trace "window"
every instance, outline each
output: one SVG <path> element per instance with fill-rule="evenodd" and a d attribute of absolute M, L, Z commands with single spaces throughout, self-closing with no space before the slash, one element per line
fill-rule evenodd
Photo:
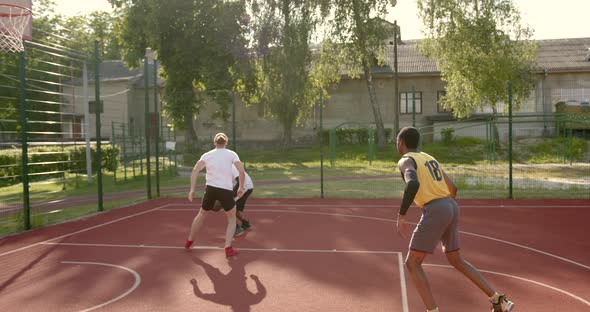
<path fill-rule="evenodd" d="M 96 106 L 96 101 L 90 101 L 88 102 L 89 112 L 91 114 L 95 114 L 96 110 L 95 104 Z M 104 103 L 101 99 L 100 104 L 100 113 L 104 113 Z"/>
<path fill-rule="evenodd" d="M 415 102 L 416 113 L 421 115 L 422 111 L 422 92 L 400 92 L 400 114 L 413 114 L 413 106 Z"/>
<path fill-rule="evenodd" d="M 442 97 L 446 95 L 446 91 L 437 91 L 437 111 L 440 113 L 452 113 L 452 109 L 449 108 L 449 109 L 443 107 L 441 102 L 440 101 Z"/>

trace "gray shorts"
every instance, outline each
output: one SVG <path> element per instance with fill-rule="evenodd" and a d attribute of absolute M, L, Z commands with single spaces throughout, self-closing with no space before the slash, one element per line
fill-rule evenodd
<path fill-rule="evenodd" d="M 413 233 L 410 243 L 410 249 L 421 252 L 432 253 L 439 241 L 442 242 L 443 252 L 451 252 L 459 249 L 459 207 L 453 198 L 447 197 L 434 200 L 428 203 L 424 206 L 422 216 Z"/>

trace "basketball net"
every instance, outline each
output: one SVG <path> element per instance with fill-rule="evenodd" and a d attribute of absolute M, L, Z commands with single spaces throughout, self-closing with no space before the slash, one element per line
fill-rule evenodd
<path fill-rule="evenodd" d="M 31 17 L 31 11 L 28 9 L 23 7 L 7 4 L 0 4 L 0 52 L 5 52 L 12 53 L 24 51 L 23 40 L 23 32 Z"/>

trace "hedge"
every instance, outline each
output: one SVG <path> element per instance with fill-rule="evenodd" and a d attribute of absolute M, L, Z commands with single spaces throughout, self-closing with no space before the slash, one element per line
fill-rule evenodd
<path fill-rule="evenodd" d="M 336 136 L 337 144 L 346 145 L 363 145 L 368 143 L 369 135 L 369 128 L 336 128 Z M 323 141 L 327 143 L 329 140 L 329 135 L 330 129 L 324 129 L 323 132 Z M 392 134 L 392 129 L 388 128 L 385 128 L 386 141 L 389 142 Z M 377 133 L 375 128 L 375 141 L 377 141 Z"/>
<path fill-rule="evenodd" d="M 63 177 L 66 172 L 74 173 L 76 172 L 86 174 L 86 149 L 85 145 L 78 145 L 76 146 L 53 146 L 31 147 L 28 150 L 29 176 L 29 181 L 39 181 Z M 0 151 L 0 186 L 7 186 L 19 183 L 21 182 L 22 167 L 21 156 L 22 154 L 20 149 L 4 149 Z M 107 171 L 114 171 L 117 165 L 113 163 L 113 147 L 110 145 L 105 145 L 101 147 L 101 164 L 103 169 Z M 98 165 L 97 161 L 96 145 L 91 145 L 92 172 L 96 172 Z M 114 155 L 117 160 L 119 155 L 119 150 L 116 146 Z"/>

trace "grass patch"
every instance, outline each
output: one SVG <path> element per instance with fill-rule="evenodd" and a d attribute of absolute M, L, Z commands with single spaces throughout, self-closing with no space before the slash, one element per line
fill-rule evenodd
<path fill-rule="evenodd" d="M 587 198 L 590 193 L 588 180 L 590 167 L 586 165 L 570 166 L 563 161 L 564 144 L 568 143 L 572 161 L 588 162 L 590 155 L 587 141 L 576 139 L 569 141 L 558 139 L 526 139 L 518 141 L 514 146 L 515 161 L 513 173 L 515 181 L 513 192 L 515 198 Z M 368 163 L 368 145 L 348 146 L 336 146 L 336 158 L 332 167 L 329 148 L 324 146 L 324 197 L 331 198 L 399 198 L 403 190 L 403 183 L 397 170 L 398 153 L 391 144 L 384 148 L 376 148 L 374 160 Z M 264 198 L 317 198 L 321 197 L 320 172 L 320 149 L 316 147 L 306 148 L 297 148 L 286 151 L 274 150 L 239 150 L 239 154 L 256 186 L 253 197 Z M 459 187 L 459 198 L 508 198 L 508 164 L 506 146 L 500 148 L 493 163 L 488 162 L 489 152 L 482 140 L 470 138 L 457 138 L 452 141 L 452 146 L 437 142 L 425 144 L 422 149 L 440 160 L 446 170 L 455 180 Z M 96 176 L 89 185 L 84 175 L 68 175 L 65 180 L 50 181 L 30 184 L 31 203 L 37 203 L 82 196 L 97 196 Z M 122 170 L 116 171 L 117 183 L 112 172 L 103 174 L 103 191 L 106 196 L 123 192 L 136 192 L 129 198 L 113 201 L 105 199 L 105 210 L 127 205 L 139 200 L 145 200 L 146 176 L 138 176 L 141 169 L 137 166 L 134 178 L 131 167 L 127 167 L 127 181 Z M 57 223 L 95 213 L 98 207 L 94 204 L 67 207 L 49 214 L 32 215 L 33 226 L 37 227 Z M 190 178 L 175 175 L 167 168 L 160 173 L 161 197 L 185 197 L 190 184 Z M 0 204 L 22 204 L 22 185 L 0 188 Z M 0 217 L 0 235 L 22 231 L 22 221 L 19 214 Z M 184 155 L 185 165 L 192 167 L 200 155 Z M 151 175 L 152 193 L 155 195 L 155 176 Z M 370 178 L 370 176 L 394 175 L 393 178 Z M 343 180 L 342 177 L 367 177 L 361 180 L 353 179 Z M 200 176 L 198 183 L 201 187 L 204 183 L 204 177 Z M 285 183 L 291 181 L 298 183 Z"/>

